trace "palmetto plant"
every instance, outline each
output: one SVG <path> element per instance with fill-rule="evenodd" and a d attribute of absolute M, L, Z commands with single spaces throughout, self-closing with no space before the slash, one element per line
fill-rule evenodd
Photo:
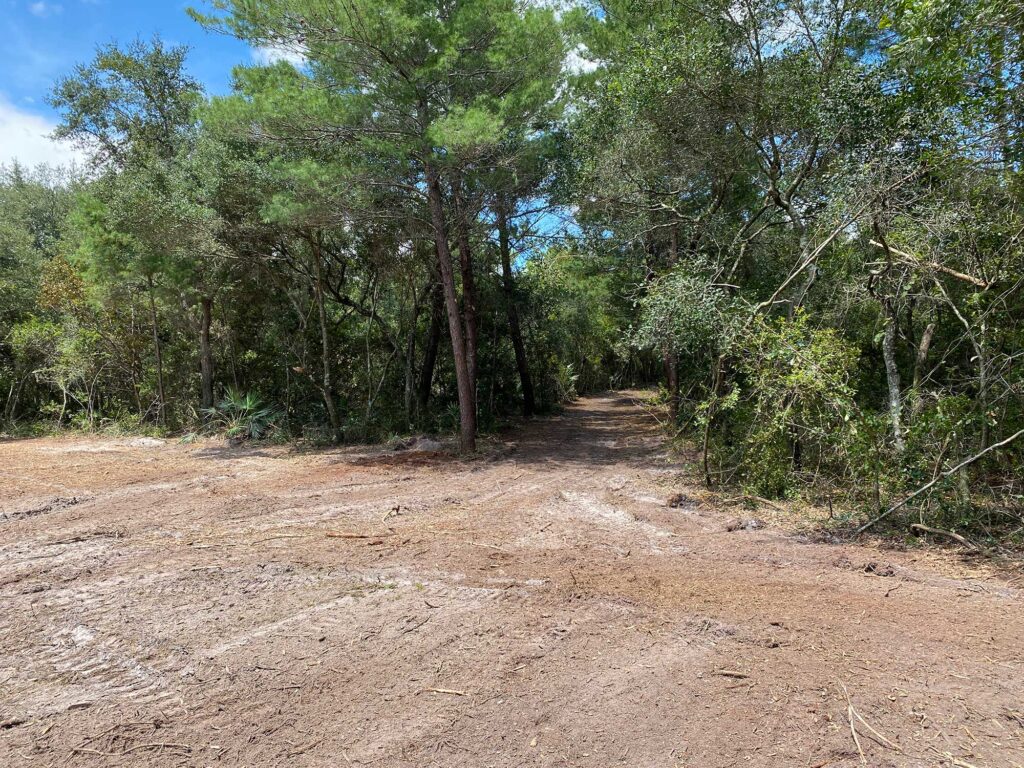
<path fill-rule="evenodd" d="M 281 414 L 277 409 L 264 404 L 256 394 L 251 392 L 243 393 L 233 388 L 228 388 L 222 400 L 215 407 L 203 410 L 211 424 L 221 428 L 228 438 L 242 440 L 252 439 L 257 440 L 264 438 L 274 429 Z"/>

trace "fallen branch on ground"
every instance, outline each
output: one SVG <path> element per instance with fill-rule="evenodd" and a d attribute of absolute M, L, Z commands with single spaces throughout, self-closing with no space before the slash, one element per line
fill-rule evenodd
<path fill-rule="evenodd" d="M 479 547 L 491 549 L 507 554 L 511 554 L 506 550 L 496 545 L 485 543 L 486 542 L 469 541 L 468 544 Z"/>
<path fill-rule="evenodd" d="M 912 531 L 934 534 L 950 538 L 960 543 L 972 551 L 980 551 L 980 547 L 964 537 L 953 532 L 935 528 L 918 523 L 910 526 Z"/>
<path fill-rule="evenodd" d="M 125 755 L 138 750 L 145 749 L 168 749 L 181 750 L 190 752 L 194 749 L 190 745 L 173 743 L 164 743 L 149 743 L 136 745 L 125 750 L 120 754 Z"/>
<path fill-rule="evenodd" d="M 867 760 L 862 748 L 859 737 L 856 730 L 854 720 L 859 721 L 868 731 L 872 739 L 876 741 L 881 745 L 889 748 L 899 753 L 903 753 L 903 749 L 888 739 L 871 726 L 860 714 L 855 708 L 847 688 L 840 680 L 839 684 L 842 688 L 848 704 L 847 712 L 852 736 L 859 752 L 861 757 L 862 763 L 866 764 Z"/>
<path fill-rule="evenodd" d="M 256 539 L 251 542 L 253 544 L 261 543 L 273 540 L 287 539 L 304 538 L 309 536 L 311 534 L 279 534 Z"/>
<path fill-rule="evenodd" d="M 779 511 L 783 511 L 779 505 L 769 500 L 759 496 L 753 495 L 745 495 L 726 499 L 721 502 L 724 504 L 731 504 L 757 502 L 766 506 L 770 507 Z"/>
<path fill-rule="evenodd" d="M 860 742 L 855 726 L 854 719 L 855 711 L 852 705 L 848 705 L 847 713 L 851 734 L 859 754 L 862 764 L 867 765 L 867 759 Z"/>
<path fill-rule="evenodd" d="M 725 669 L 726 670 L 718 670 L 715 674 L 726 677 L 740 679 L 745 679 L 749 677 L 748 674 L 737 671 Z"/>
<path fill-rule="evenodd" d="M 980 767 L 962 760 L 956 757 L 951 752 L 941 752 L 934 747 L 928 747 L 937 755 L 938 755 L 945 760 L 948 760 L 953 768 L 978 768 Z"/>

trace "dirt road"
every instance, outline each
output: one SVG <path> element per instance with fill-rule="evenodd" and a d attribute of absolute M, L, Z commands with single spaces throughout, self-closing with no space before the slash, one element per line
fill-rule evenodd
<path fill-rule="evenodd" d="M 1019 583 L 979 576 L 947 557 L 810 543 L 770 530 L 727 532 L 728 515 L 697 505 L 669 508 L 665 500 L 685 487 L 651 420 L 624 394 L 584 399 L 560 417 L 535 422 L 490 455 L 465 462 L 434 454 L 347 450 L 305 453 L 285 448 L 232 448 L 143 440 L 49 439 L 0 443 L 0 766 L 383 766 L 656 768 L 738 766 L 1024 766 L 1024 610 Z"/>

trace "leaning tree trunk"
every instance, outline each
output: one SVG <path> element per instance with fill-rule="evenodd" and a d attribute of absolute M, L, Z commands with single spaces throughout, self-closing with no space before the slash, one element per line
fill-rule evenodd
<path fill-rule="evenodd" d="M 467 362 L 466 348 L 451 256 L 448 241 L 448 233 L 438 171 L 428 162 L 425 167 L 427 184 L 427 193 L 440 277 L 447 312 L 457 385 L 460 415 L 460 444 L 463 452 L 475 452 L 476 428 L 476 416 L 474 404 L 474 385 Z"/>
<path fill-rule="evenodd" d="M 165 415 L 165 397 L 162 352 L 159 336 L 158 319 L 154 291 L 154 285 L 152 275 L 148 275 L 147 279 L 153 341 L 156 365 L 158 398 L 157 423 L 163 424 Z"/>
<path fill-rule="evenodd" d="M 523 395 L 523 409 L 524 417 L 529 418 L 535 413 L 536 407 L 534 390 L 520 324 L 520 320 L 516 302 L 514 280 L 511 262 L 507 214 L 503 199 L 498 205 L 496 214 L 502 269 L 503 286 L 509 330 L 514 352 Z"/>
<path fill-rule="evenodd" d="M 202 407 L 205 411 L 213 408 L 214 402 L 214 371 L 212 349 L 210 341 L 210 334 L 212 319 L 212 305 L 213 301 L 211 297 L 202 297 L 201 302 L 201 309 L 202 310 L 200 340 L 201 391 Z"/>
<path fill-rule="evenodd" d="M 916 351 L 913 374 L 911 416 L 912 419 L 918 416 L 923 406 L 923 401 L 920 390 L 923 383 L 923 373 L 936 327 L 936 322 L 930 322 L 924 330 Z"/>

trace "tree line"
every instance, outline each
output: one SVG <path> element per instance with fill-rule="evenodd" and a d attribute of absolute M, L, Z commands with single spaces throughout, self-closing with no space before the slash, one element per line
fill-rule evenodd
<path fill-rule="evenodd" d="M 760 496 L 798 496 L 875 514 L 933 479 L 936 489 L 907 507 L 945 526 L 1021 533 L 1018 431 L 1022 428 L 1022 94 L 1024 11 L 1013 0 L 606 0 L 565 4 L 503 0 L 215 0 L 192 15 L 198 23 L 272 53 L 273 63 L 235 68 L 232 94 L 209 98 L 188 71 L 187 51 L 155 40 L 105 48 L 55 85 L 50 99 L 62 117 L 57 133 L 87 150 L 89 167 L 77 171 L 7 167 L 0 182 L 0 376 L 8 431 L 40 424 L 191 430 L 229 411 L 259 410 L 284 433 L 334 441 L 376 439 L 411 430 L 457 430 L 463 450 L 473 450 L 477 434 L 593 389 L 659 382 L 672 431 L 697 447 L 695 466 L 708 485 L 739 485 Z"/>

